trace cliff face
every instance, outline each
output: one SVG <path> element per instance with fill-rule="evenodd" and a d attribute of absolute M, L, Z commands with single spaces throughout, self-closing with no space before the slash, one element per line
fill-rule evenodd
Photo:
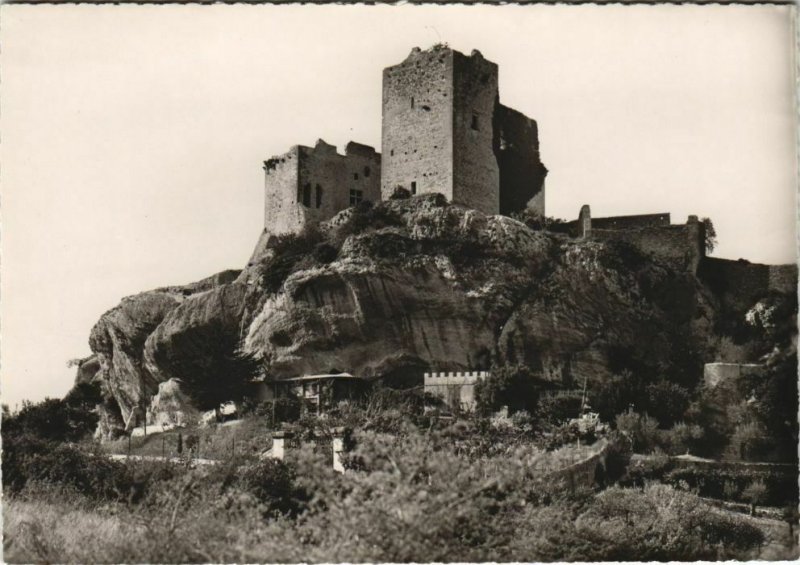
<path fill-rule="evenodd" d="M 143 400 L 156 393 L 160 382 L 166 380 L 153 364 L 148 366 L 145 356 L 147 340 L 162 324 L 169 313 L 180 306 L 204 296 L 220 285 L 226 285 L 238 275 L 239 271 L 227 271 L 190 285 L 159 289 L 124 298 L 119 305 L 102 315 L 91 331 L 89 343 L 94 354 L 91 363 L 82 364 L 79 371 L 79 378 L 85 381 L 91 379 L 99 381 L 106 395 L 113 397 L 117 409 L 109 410 L 107 406 L 101 406 L 101 419 L 106 430 L 122 427 L 128 429 L 136 424 L 136 418 L 132 418 L 137 408 L 143 405 Z M 96 373 L 90 377 L 86 373 L 87 366 L 95 368 Z"/>
<path fill-rule="evenodd" d="M 685 369 L 688 352 L 697 363 L 706 358 L 716 311 L 713 297 L 692 274 L 676 272 L 621 245 L 578 240 L 530 229 L 518 221 L 448 205 L 436 194 L 343 211 L 316 234 L 269 244 L 262 238 L 245 270 L 184 287 L 162 289 L 127 298 L 100 319 L 89 340 L 100 366 L 98 377 L 119 405 L 123 420 L 132 426 L 131 415 L 144 396 L 157 394 L 158 384 L 176 377 L 191 389 L 187 378 L 201 373 L 224 384 L 226 375 L 218 369 L 218 357 L 243 353 L 256 358 L 270 377 L 280 378 L 333 370 L 420 384 L 423 370 L 487 369 L 492 363 L 526 363 L 555 384 L 569 386 L 586 378 L 596 382 L 634 365 L 668 373 L 677 362 Z"/>

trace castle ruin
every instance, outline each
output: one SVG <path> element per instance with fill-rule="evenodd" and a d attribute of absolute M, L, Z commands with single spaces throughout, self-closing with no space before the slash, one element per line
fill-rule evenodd
<path fill-rule="evenodd" d="M 340 211 L 365 200 L 376 201 L 380 199 L 381 155 L 371 147 L 353 142 L 348 143 L 343 156 L 334 147 L 319 139 L 313 148 L 299 145 L 292 147 L 287 153 L 272 158 L 264 162 L 265 179 L 265 199 L 264 228 L 273 234 L 296 232 L 308 223 L 327 220 Z"/>
<path fill-rule="evenodd" d="M 537 125 L 535 121 L 499 103 L 498 84 L 498 66 L 474 50 L 469 57 L 441 44 L 424 51 L 414 48 L 404 62 L 383 70 L 382 142 L 383 156 L 368 146 L 350 142 L 342 156 L 330 145 L 319 139 L 314 148 L 295 146 L 288 153 L 265 160 L 265 230 L 272 234 L 296 232 L 308 223 L 327 220 L 340 211 L 363 200 L 376 201 L 389 198 L 399 187 L 412 194 L 441 193 L 450 201 L 489 214 L 507 214 L 529 208 L 544 216 L 544 181 L 547 171 L 540 159 Z"/>

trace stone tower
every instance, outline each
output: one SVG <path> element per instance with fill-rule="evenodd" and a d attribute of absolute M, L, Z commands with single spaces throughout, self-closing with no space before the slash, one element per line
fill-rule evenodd
<path fill-rule="evenodd" d="M 451 201 L 491 214 L 509 213 L 529 206 L 544 215 L 544 179 L 546 171 L 539 158 L 537 124 L 520 113 L 500 105 L 498 90 L 498 67 L 475 50 L 468 56 L 439 44 L 425 51 L 415 47 L 403 63 L 383 70 L 382 170 L 381 187 L 383 199 L 388 198 L 398 186 L 414 194 L 436 192 L 442 193 Z"/>

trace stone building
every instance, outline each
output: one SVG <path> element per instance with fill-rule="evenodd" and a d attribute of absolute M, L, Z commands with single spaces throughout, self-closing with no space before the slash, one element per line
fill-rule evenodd
<path fill-rule="evenodd" d="M 436 46 L 424 52 L 415 47 L 405 61 L 383 71 L 382 155 L 371 147 L 353 142 L 348 144 L 343 156 L 332 146 L 319 139 L 314 147 L 294 146 L 287 153 L 264 160 L 265 182 L 264 228 L 271 234 L 298 232 L 306 223 L 323 221 L 362 200 L 378 201 L 389 197 L 398 186 L 414 194 L 440 192 L 451 201 L 491 214 L 514 212 L 528 207 L 544 215 L 544 181 L 547 171 L 540 159 L 537 123 L 518 112 L 501 105 L 498 98 L 498 66 L 475 51 L 469 56 L 443 46 Z"/>
<path fill-rule="evenodd" d="M 272 158 L 264 162 L 265 180 L 265 197 L 264 226 L 272 235 L 299 231 L 307 223 L 327 220 L 340 211 L 365 200 L 378 201 L 380 196 L 381 155 L 369 146 L 353 142 L 347 144 L 344 155 L 339 154 L 336 148 L 320 139 L 313 148 L 300 145 L 292 147 L 287 153 Z"/>
<path fill-rule="evenodd" d="M 490 376 L 488 371 L 473 371 L 471 372 L 427 372 L 423 374 L 424 392 L 439 398 L 452 409 L 469 412 L 475 409 L 476 404 L 474 388 L 477 382 Z"/>
<path fill-rule="evenodd" d="M 508 213 L 529 207 L 544 215 L 544 181 L 547 171 L 539 158 L 537 122 L 499 103 L 498 82 L 498 67 L 475 50 L 468 56 L 444 46 L 438 45 L 424 51 L 414 48 L 404 62 L 383 70 L 382 140 L 383 168 L 381 183 L 383 199 L 388 198 L 398 186 L 414 194 L 439 192 L 451 201 L 489 214 Z"/>

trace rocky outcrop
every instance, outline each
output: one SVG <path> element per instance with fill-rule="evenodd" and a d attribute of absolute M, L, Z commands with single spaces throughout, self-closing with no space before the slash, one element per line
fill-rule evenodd
<path fill-rule="evenodd" d="M 153 396 L 148 408 L 147 421 L 158 426 L 183 426 L 199 419 L 199 414 L 188 395 L 183 392 L 181 380 L 171 379 L 159 384 L 157 394 Z"/>
<path fill-rule="evenodd" d="M 100 382 L 105 393 L 112 396 L 118 408 L 119 412 L 106 410 L 106 419 L 110 422 L 107 427 L 112 428 L 116 419 L 120 417 L 125 427 L 129 429 L 136 425 L 136 414 L 142 414 L 137 408 L 143 406 L 148 398 L 157 392 L 158 383 L 166 379 L 146 366 L 145 359 L 145 344 L 150 336 L 173 309 L 192 297 L 207 293 L 221 281 L 234 279 L 240 272 L 229 271 L 183 287 L 169 287 L 124 298 L 119 305 L 102 315 L 91 331 L 89 343 L 99 368 L 94 377 Z"/>
<path fill-rule="evenodd" d="M 144 346 L 144 363 L 147 373 L 159 382 L 180 378 L 185 384 L 190 384 L 194 373 L 206 371 L 222 356 L 232 354 L 238 349 L 239 337 L 244 331 L 242 327 L 242 318 L 246 285 L 234 282 L 189 297 L 168 313 L 148 337 Z M 226 375 L 219 375 L 218 379 L 224 379 Z"/>
<path fill-rule="evenodd" d="M 668 375 L 674 370 L 695 371 L 698 382 L 702 375 L 702 362 L 713 359 L 709 347 L 718 306 L 711 292 L 691 273 L 677 271 L 621 243 L 569 239 L 564 235 L 532 230 L 516 220 L 447 204 L 440 195 L 423 195 L 344 211 L 312 233 L 273 239 L 264 233 L 245 269 L 216 276 L 185 287 L 170 287 L 130 297 L 104 315 L 92 331 L 90 342 L 100 368 L 97 377 L 114 397 L 126 424 L 143 398 L 157 394 L 159 383 L 181 379 L 183 393 L 192 398 L 200 383 L 198 376 L 218 382 L 221 396 L 226 394 L 224 360 L 243 355 L 259 360 L 263 371 L 273 379 L 315 372 L 346 371 L 363 376 L 421 382 L 423 371 L 487 369 L 491 364 L 525 363 L 556 386 L 573 386 L 578 381 L 600 382 L 632 365 Z"/>
<path fill-rule="evenodd" d="M 100 370 L 100 362 L 97 356 L 93 354 L 77 361 L 77 368 L 75 380 L 75 384 L 92 383 Z"/>

